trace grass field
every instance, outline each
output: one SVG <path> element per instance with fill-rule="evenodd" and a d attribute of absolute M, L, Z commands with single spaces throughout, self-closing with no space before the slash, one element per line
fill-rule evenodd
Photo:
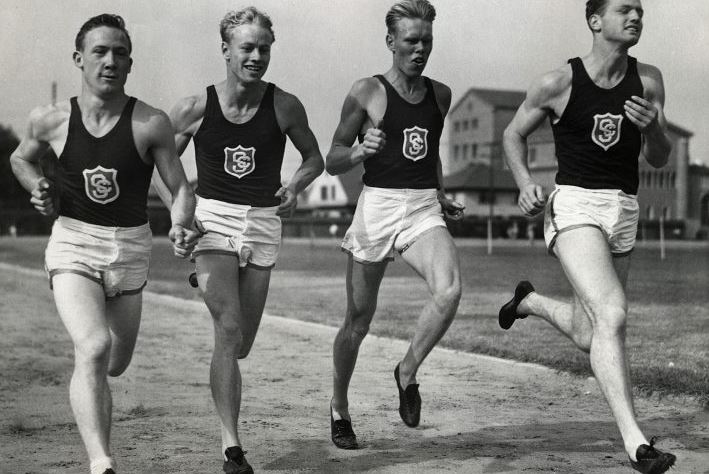
<path fill-rule="evenodd" d="M 707 406 L 709 401 L 709 249 L 706 245 L 678 242 L 669 247 L 666 260 L 661 261 L 655 245 L 640 246 L 634 253 L 628 288 L 630 306 L 627 346 L 634 386 L 642 392 L 664 395 L 671 394 L 694 398 Z M 492 256 L 487 256 L 485 246 L 477 242 L 459 241 L 464 292 L 456 320 L 442 342 L 445 347 L 538 363 L 580 375 L 591 375 L 588 358 L 546 323 L 532 318 L 518 323 L 508 332 L 498 328 L 496 316 L 500 305 L 510 297 L 515 281 L 529 278 L 540 292 L 568 299 L 571 294 L 557 261 L 547 255 L 541 242 L 532 247 L 501 242 Z M 342 319 L 345 307 L 344 273 L 346 258 L 335 240 L 286 240 L 273 275 L 266 311 L 272 314 L 338 326 Z M 380 294 L 378 311 L 371 329 L 372 333 L 408 339 L 421 306 L 427 297 L 426 287 L 405 264 L 398 261 L 389 266 Z M 149 290 L 199 300 L 198 294 L 185 282 L 192 265 L 172 257 L 168 241 L 156 237 Z M 46 236 L 20 239 L 0 239 L 0 261 L 41 269 Z"/>

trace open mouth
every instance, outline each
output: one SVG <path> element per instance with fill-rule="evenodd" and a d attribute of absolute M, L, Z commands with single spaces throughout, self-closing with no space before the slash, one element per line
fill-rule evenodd
<path fill-rule="evenodd" d="M 255 65 L 245 65 L 244 68 L 252 72 L 257 73 L 263 70 L 263 66 Z"/>
<path fill-rule="evenodd" d="M 630 27 L 626 27 L 626 30 L 632 32 L 630 33 L 639 34 L 640 32 L 640 28 L 636 26 L 628 26 Z"/>
<path fill-rule="evenodd" d="M 412 62 L 417 65 L 419 66 L 423 66 L 425 63 L 424 59 L 420 57 L 418 57 L 413 59 L 412 58 Z"/>

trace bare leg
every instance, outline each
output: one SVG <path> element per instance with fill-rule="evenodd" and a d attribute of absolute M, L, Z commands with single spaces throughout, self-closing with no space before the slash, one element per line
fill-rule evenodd
<path fill-rule="evenodd" d="M 363 264 L 354 261 L 350 254 L 348 261 L 346 284 L 347 294 L 347 307 L 345 319 L 334 341 L 333 354 L 334 369 L 333 380 L 333 397 L 331 403 L 332 408 L 340 417 L 349 420 L 350 416 L 348 409 L 348 388 L 356 362 L 360 345 L 367 333 L 376 308 L 379 287 L 386 268 L 386 262 L 375 264 Z"/>
<path fill-rule="evenodd" d="M 111 457 L 109 445 L 112 402 L 107 380 L 107 376 L 111 345 L 111 338 L 105 313 L 105 298 L 103 290 L 99 284 L 80 275 L 69 273 L 63 273 L 53 276 L 53 292 L 58 313 L 72 340 L 75 353 L 74 370 L 70 384 L 70 401 L 77 425 L 91 462 Z"/>
<path fill-rule="evenodd" d="M 457 251 L 450 235 L 445 227 L 435 227 L 415 241 L 402 255 L 405 261 L 425 279 L 431 293 L 431 299 L 422 309 L 412 341 L 405 356 L 398 367 L 402 389 L 416 381 L 416 374 L 419 367 L 433 348 L 443 336 L 453 321 L 461 296 L 461 284 Z"/>
<path fill-rule="evenodd" d="M 228 447 L 242 445 L 238 435 L 238 421 L 240 410 L 242 387 L 242 380 L 238 362 L 238 358 L 246 357 L 254 340 L 262 314 L 267 294 L 271 270 L 239 269 L 237 258 L 214 254 L 203 254 L 196 257 L 196 267 L 200 290 L 213 319 L 215 334 L 215 345 L 210 370 L 210 383 L 212 394 L 221 423 L 222 445 L 222 452 Z"/>
<path fill-rule="evenodd" d="M 624 441 L 625 448 L 631 459 L 635 459 L 635 451 L 640 444 L 647 444 L 647 440 L 642 433 L 635 419 L 631 387 L 625 350 L 625 333 L 627 313 L 627 303 L 624 290 L 624 281 L 627 277 L 629 262 L 627 257 L 613 262 L 605 238 L 598 229 L 591 227 L 583 227 L 561 234 L 557 240 L 556 251 L 566 275 L 574 290 L 580 304 L 590 319 L 593 329 L 590 351 L 591 366 L 614 416 Z"/>

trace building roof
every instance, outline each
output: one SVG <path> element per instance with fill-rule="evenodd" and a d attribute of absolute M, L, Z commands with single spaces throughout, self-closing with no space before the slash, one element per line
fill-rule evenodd
<path fill-rule="evenodd" d="M 475 88 L 470 88 L 456 103 L 450 111 L 453 112 L 472 94 L 495 108 L 512 109 L 517 109 L 525 99 L 526 95 L 524 91 L 497 89 Z"/>
<path fill-rule="evenodd" d="M 443 178 L 446 191 L 473 189 L 489 189 L 490 185 L 490 169 L 488 165 L 484 164 L 470 164 L 469 166 L 453 174 L 446 176 Z M 510 171 L 505 169 L 493 168 L 493 174 L 492 178 L 495 189 L 509 189 L 516 190 L 517 187 Z"/>

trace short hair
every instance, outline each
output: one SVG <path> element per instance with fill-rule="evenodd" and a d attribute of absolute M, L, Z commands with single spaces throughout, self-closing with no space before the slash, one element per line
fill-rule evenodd
<path fill-rule="evenodd" d="M 83 50 L 85 37 L 88 32 L 96 28 L 104 26 L 118 29 L 124 34 L 128 43 L 129 52 L 132 52 L 132 44 L 130 36 L 125 26 L 125 22 L 120 15 L 104 13 L 93 17 L 86 21 L 81 27 L 75 39 L 75 47 L 77 51 Z"/>
<path fill-rule="evenodd" d="M 272 22 L 269 16 L 256 8 L 251 6 L 238 11 L 229 11 L 220 22 L 220 33 L 222 42 L 229 43 L 232 30 L 244 24 L 255 24 L 267 28 L 275 42 L 275 35 L 272 26 Z"/>
<path fill-rule="evenodd" d="M 586 20 L 588 25 L 591 16 L 595 14 L 603 15 L 607 7 L 608 0 L 587 0 L 586 5 Z"/>
<path fill-rule="evenodd" d="M 389 33 L 394 33 L 397 23 L 404 18 L 410 18 L 421 19 L 432 23 L 435 19 L 436 15 L 435 7 L 427 0 L 401 0 L 392 6 L 385 16 L 385 23 Z"/>

